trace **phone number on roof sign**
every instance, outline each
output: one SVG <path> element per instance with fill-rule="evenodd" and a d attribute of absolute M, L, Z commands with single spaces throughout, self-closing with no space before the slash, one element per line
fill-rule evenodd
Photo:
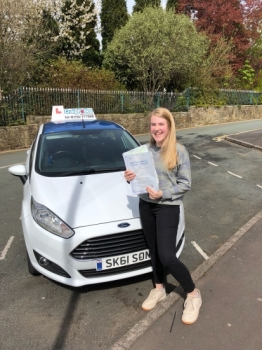
<path fill-rule="evenodd" d="M 71 114 L 69 115 L 65 115 L 65 119 L 80 119 L 78 118 L 83 119 L 93 119 L 95 118 L 94 115 L 81 114 L 75 115 L 71 115 Z"/>

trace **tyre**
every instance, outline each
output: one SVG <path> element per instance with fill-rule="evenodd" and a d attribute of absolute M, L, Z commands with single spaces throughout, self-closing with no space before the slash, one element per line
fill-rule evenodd
<path fill-rule="evenodd" d="M 28 270 L 31 275 L 36 276 L 40 275 L 40 274 L 33 266 L 29 257 L 29 255 L 27 251 L 27 256 Z"/>

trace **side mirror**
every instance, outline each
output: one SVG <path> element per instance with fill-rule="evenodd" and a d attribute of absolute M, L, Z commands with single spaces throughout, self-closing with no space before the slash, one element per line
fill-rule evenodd
<path fill-rule="evenodd" d="M 15 165 L 8 168 L 8 170 L 12 175 L 17 176 L 20 178 L 24 185 L 27 180 L 27 173 L 25 165 L 21 164 L 17 165 Z"/>

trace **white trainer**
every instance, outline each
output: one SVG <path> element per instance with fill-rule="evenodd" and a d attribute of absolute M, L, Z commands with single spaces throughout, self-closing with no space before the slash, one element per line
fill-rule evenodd
<path fill-rule="evenodd" d="M 147 299 L 143 302 L 142 307 L 143 310 L 148 311 L 152 310 L 158 303 L 166 298 L 166 293 L 165 288 L 159 290 L 155 288 L 156 289 L 151 290 L 151 291 Z"/>
<path fill-rule="evenodd" d="M 202 300 L 201 295 L 199 290 L 197 288 L 198 296 L 199 297 L 194 297 L 190 295 L 187 295 L 187 299 L 185 301 L 184 306 L 184 310 L 182 316 L 182 322 L 189 325 L 194 323 L 197 319 L 199 314 L 200 308 L 202 304 Z"/>

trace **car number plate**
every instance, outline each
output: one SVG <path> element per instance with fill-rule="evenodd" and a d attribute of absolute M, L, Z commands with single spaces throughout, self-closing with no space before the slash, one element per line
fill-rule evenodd
<path fill-rule="evenodd" d="M 96 262 L 96 270 L 98 271 L 110 269 L 134 264 L 145 261 L 150 260 L 150 255 L 148 249 L 141 251 L 122 255 L 106 258 L 97 259 Z"/>

